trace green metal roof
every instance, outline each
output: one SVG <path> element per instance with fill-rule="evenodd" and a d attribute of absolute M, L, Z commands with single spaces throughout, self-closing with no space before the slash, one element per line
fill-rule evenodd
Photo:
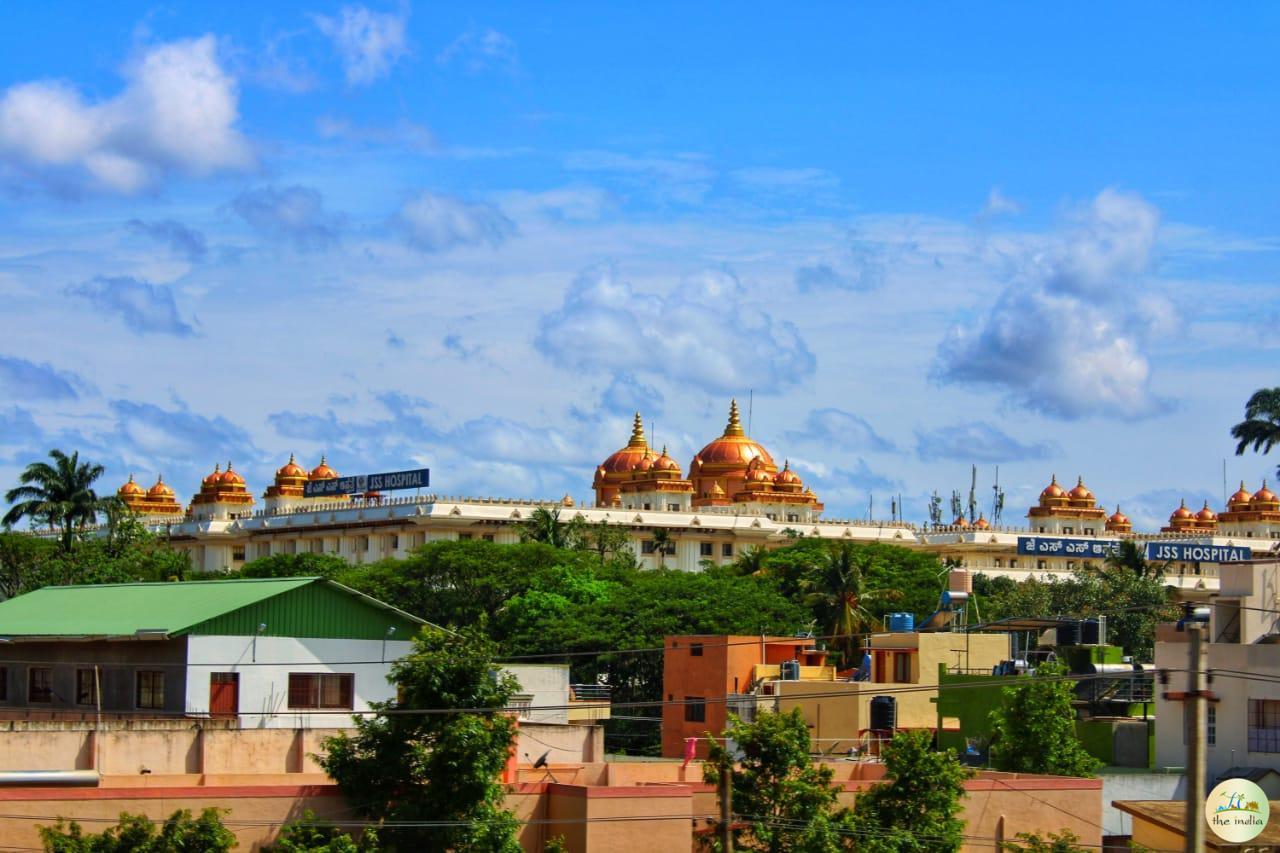
<path fill-rule="evenodd" d="M 388 627 L 397 627 L 396 639 L 410 639 L 425 622 L 400 610 L 335 582 L 313 577 L 44 587 L 0 604 L 0 637 L 23 638 L 132 637 L 141 632 L 163 632 L 166 636 L 199 635 L 251 635 L 373 639 L 384 638 Z"/>

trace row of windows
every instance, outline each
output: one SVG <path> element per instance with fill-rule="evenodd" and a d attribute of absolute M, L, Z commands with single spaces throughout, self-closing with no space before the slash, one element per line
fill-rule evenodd
<path fill-rule="evenodd" d="M 354 675 L 350 673 L 290 673 L 288 677 L 288 708 L 295 710 L 320 709 L 353 709 Z M 135 708 L 140 709 L 164 709 L 165 673 L 161 671 L 136 671 L 135 676 Z M 50 704 L 55 700 L 52 667 L 29 667 L 27 683 L 27 702 L 31 704 Z M 102 674 L 92 669 L 77 669 L 75 683 L 75 704 L 89 707 L 96 706 L 100 699 Z M 8 701 L 8 673 L 6 668 L 0 667 L 0 701 Z M 226 674 L 214 673 L 215 679 Z"/>
<path fill-rule="evenodd" d="M 135 675 L 135 706 L 140 709 L 164 709 L 164 673 L 160 671 L 137 671 Z M 51 667 L 28 667 L 26 701 L 31 704 L 51 704 L 56 696 L 53 686 L 53 671 Z M 91 707 L 99 704 L 102 675 L 92 669 L 76 669 L 74 704 Z M 8 701 L 8 673 L 6 668 L 0 668 L 0 701 Z"/>

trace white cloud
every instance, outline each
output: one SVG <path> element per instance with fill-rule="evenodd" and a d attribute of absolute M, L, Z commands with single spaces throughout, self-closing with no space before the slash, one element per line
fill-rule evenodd
<path fill-rule="evenodd" d="M 686 154 L 670 156 L 639 156 L 599 150 L 572 152 L 564 159 L 567 170 L 615 174 L 640 190 L 657 193 L 685 203 L 698 203 L 708 193 L 717 174 L 706 162 L 702 155 Z"/>
<path fill-rule="evenodd" d="M 839 185 L 839 178 L 827 170 L 811 168 L 750 167 L 732 171 L 728 174 L 734 181 L 748 188 L 781 191 L 808 191 L 833 188 Z"/>
<path fill-rule="evenodd" d="M 1042 441 L 1024 443 L 995 426 L 983 421 L 947 425 L 931 430 L 916 430 L 917 454 L 925 462 L 952 459 L 975 463 L 1004 463 L 1022 460 L 1047 458 L 1057 449 L 1052 442 Z"/>
<path fill-rule="evenodd" d="M 501 198 L 502 207 L 517 219 L 529 216 L 540 216 L 553 220 L 585 222 L 598 220 L 617 205 L 616 197 L 604 190 L 592 187 L 563 187 L 539 192 L 518 191 L 506 193 Z"/>
<path fill-rule="evenodd" d="M 313 19 L 318 29 L 332 41 L 343 63 L 347 83 L 352 86 L 367 85 L 388 74 L 395 63 L 409 53 L 406 32 L 408 10 L 406 6 L 398 13 L 379 13 L 359 5 L 343 7 L 338 17 L 315 15 Z"/>
<path fill-rule="evenodd" d="M 992 187 L 982 209 L 977 216 L 980 221 L 987 221 L 1002 216 L 1014 216 L 1022 213 L 1023 208 L 1017 201 L 1005 195 L 999 187 Z"/>
<path fill-rule="evenodd" d="M 942 381 L 1002 388 L 1016 405 L 1067 419 L 1097 414 L 1131 420 L 1167 411 L 1168 403 L 1154 395 L 1150 387 L 1150 365 L 1143 347 L 1153 336 L 1177 323 L 1171 304 L 1142 290 L 1142 277 L 1150 267 L 1159 212 L 1138 196 L 1105 190 L 1074 216 L 1066 235 L 1033 253 L 996 301 L 984 320 L 954 325 L 939 346 L 932 376 Z"/>
<path fill-rule="evenodd" d="M 64 191 L 88 188 L 131 194 L 152 185 L 169 172 L 204 175 L 222 170 L 247 168 L 255 161 L 248 142 L 235 127 L 238 117 L 237 81 L 219 65 L 215 38 L 209 34 L 197 39 L 176 41 L 152 47 L 124 68 L 125 87 L 117 96 L 91 104 L 70 84 L 59 81 L 38 81 L 13 85 L 0 98 L 0 161 L 13 171 Z"/>
<path fill-rule="evenodd" d="M 397 222 L 407 241 L 416 248 L 428 252 L 438 252 L 465 245 L 487 244 L 495 248 L 515 232 L 514 224 L 496 208 L 484 203 L 470 202 L 451 196 L 423 191 L 407 201 L 398 212 Z"/>
<path fill-rule="evenodd" d="M 300 251 L 322 251 L 337 245 L 344 217 L 325 209 L 322 195 L 315 189 L 297 185 L 282 188 L 264 187 L 243 192 L 231 202 L 231 208 L 256 230 L 265 235 L 290 242 Z"/>
<path fill-rule="evenodd" d="M 512 74 L 518 73 L 520 66 L 517 45 L 510 37 L 491 28 L 478 29 L 472 28 L 463 33 L 436 55 L 436 62 L 443 67 L 458 63 L 469 73 L 477 73 L 492 68 Z"/>
<path fill-rule="evenodd" d="M 735 393 L 751 386 L 779 390 L 800 384 L 812 376 L 817 362 L 791 322 L 777 321 L 747 301 L 745 288 L 730 272 L 709 271 L 688 278 L 664 295 L 639 294 L 610 267 L 595 267 L 580 274 L 567 291 L 561 308 L 541 318 L 534 345 L 555 364 L 570 370 L 619 373 L 645 373 L 719 393 Z"/>

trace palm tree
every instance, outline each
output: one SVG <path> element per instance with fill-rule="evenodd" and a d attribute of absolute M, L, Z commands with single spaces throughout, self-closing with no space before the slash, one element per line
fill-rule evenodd
<path fill-rule="evenodd" d="M 1105 563 L 1109 568 L 1130 570 L 1137 578 L 1156 580 L 1162 578 L 1169 564 L 1168 562 L 1160 563 L 1147 560 L 1140 544 L 1131 540 L 1121 540 L 1118 548 L 1112 551 L 1106 558 Z"/>
<path fill-rule="evenodd" d="M 19 478 L 20 485 L 5 493 L 5 500 L 13 505 L 0 521 L 7 528 L 27 517 L 34 523 L 46 523 L 59 530 L 62 551 L 69 551 L 76 531 L 94 522 L 103 504 L 91 486 L 104 472 L 103 466 L 79 461 L 78 452 L 68 455 L 55 448 L 48 453 L 53 463 L 35 462 L 29 464 Z"/>
<path fill-rule="evenodd" d="M 734 570 L 740 575 L 747 576 L 762 576 L 766 570 L 766 560 L 769 550 L 759 545 L 755 545 L 743 550 L 733 563 Z"/>
<path fill-rule="evenodd" d="M 1280 444 L 1280 387 L 1267 389 L 1260 389 L 1253 394 L 1246 404 L 1244 420 L 1232 427 L 1231 435 L 1238 440 L 1236 455 L 1242 455 L 1251 445 L 1253 450 L 1268 453 L 1275 445 Z"/>
<path fill-rule="evenodd" d="M 651 539 L 655 551 L 659 556 L 659 564 L 658 568 L 665 569 L 665 557 L 674 544 L 670 532 L 664 528 L 657 528 L 652 532 Z"/>
<path fill-rule="evenodd" d="M 892 589 L 866 589 L 865 579 L 870 557 L 869 553 L 851 543 L 838 543 L 824 555 L 814 574 L 802 581 L 801 585 L 806 594 L 805 603 L 814 608 L 835 648 L 841 651 L 846 665 L 857 662 L 859 649 L 863 646 L 863 635 L 879 627 L 878 620 L 867 610 L 867 605 L 879 601 L 894 601 L 902 598 L 902 592 Z"/>

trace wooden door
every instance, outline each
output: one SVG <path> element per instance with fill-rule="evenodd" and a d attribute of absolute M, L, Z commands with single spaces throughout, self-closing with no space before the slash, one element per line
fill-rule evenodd
<path fill-rule="evenodd" d="M 211 716 L 236 716 L 238 712 L 238 690 L 239 674 L 232 672 L 211 673 L 210 688 L 210 703 L 209 707 Z"/>

